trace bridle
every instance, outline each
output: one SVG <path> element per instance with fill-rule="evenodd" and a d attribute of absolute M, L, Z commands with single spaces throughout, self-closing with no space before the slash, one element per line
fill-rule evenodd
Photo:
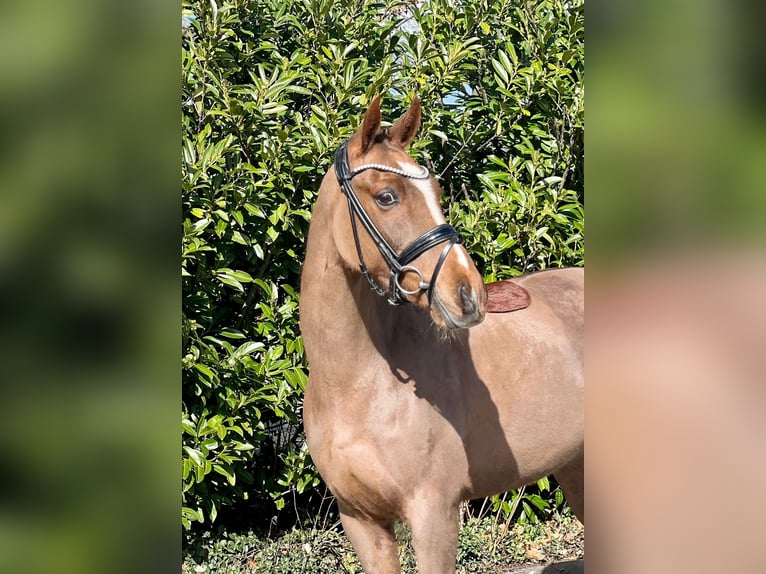
<path fill-rule="evenodd" d="M 412 179 L 424 180 L 431 178 L 428 169 L 422 168 L 422 173 L 413 173 L 381 164 L 365 164 L 351 171 L 349 165 L 346 140 L 335 152 L 334 165 L 339 185 L 347 198 L 354 239 L 362 273 L 375 293 L 387 297 L 388 302 L 393 305 L 408 302 L 407 295 L 413 295 L 426 290 L 428 302 L 430 307 L 436 281 L 446 258 L 454 245 L 462 243 L 462 239 L 454 227 L 447 224 L 440 224 L 420 236 L 398 254 L 384 238 L 362 206 L 351 184 L 352 178 L 362 172 L 371 169 L 388 172 Z M 390 278 L 388 291 L 379 285 L 369 272 L 364 260 L 356 223 L 357 217 L 374 241 L 390 270 Z M 426 251 L 447 241 L 440 255 L 431 277 L 427 283 L 419 269 L 409 264 Z M 408 291 L 400 284 L 402 275 L 409 272 L 417 274 L 419 278 L 418 288 Z"/>

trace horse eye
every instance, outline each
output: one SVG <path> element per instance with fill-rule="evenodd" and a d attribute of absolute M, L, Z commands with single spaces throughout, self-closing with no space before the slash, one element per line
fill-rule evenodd
<path fill-rule="evenodd" d="M 389 208 L 399 203 L 399 198 L 395 191 L 389 188 L 386 188 L 376 195 L 375 198 L 376 203 L 381 207 L 385 208 Z"/>

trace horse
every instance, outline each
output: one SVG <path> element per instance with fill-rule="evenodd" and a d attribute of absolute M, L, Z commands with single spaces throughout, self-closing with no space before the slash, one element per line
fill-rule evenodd
<path fill-rule="evenodd" d="M 579 268 L 544 270 L 513 279 L 518 289 L 530 294 L 527 307 L 508 313 L 486 313 L 493 299 L 455 229 L 446 223 L 439 201 L 440 188 L 434 177 L 405 152 L 420 127 L 421 105 L 416 96 L 407 111 L 387 129 L 381 129 L 380 96 L 372 101 L 357 132 L 335 152 L 335 160 L 322 181 L 310 223 L 301 281 L 300 324 L 309 370 L 303 408 L 304 426 L 310 455 L 338 505 L 341 523 L 366 573 L 401 573 L 394 527 L 397 520 L 408 524 L 420 574 L 455 573 L 460 503 L 524 486 L 552 473 L 575 514 L 584 522 L 583 461 L 584 453 L 583 270 Z"/>

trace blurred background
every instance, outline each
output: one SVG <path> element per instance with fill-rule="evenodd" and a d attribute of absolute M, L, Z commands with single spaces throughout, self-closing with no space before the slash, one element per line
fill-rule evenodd
<path fill-rule="evenodd" d="M 180 323 L 178 143 L 180 5 L 169 3 L 74 0 L 61 3 L 38 1 L 4 4 L 0 21 L 0 325 L 0 459 L 2 463 L 0 506 L 0 572 L 129 572 L 178 569 L 178 430 Z"/>
<path fill-rule="evenodd" d="M 759 546 L 764 537 L 764 503 L 760 494 L 766 478 L 764 347 L 766 328 L 766 265 L 763 259 L 766 138 L 764 129 L 763 36 L 754 29 L 762 14 L 744 3 L 674 0 L 633 2 L 591 2 L 587 9 L 587 88 L 586 191 L 589 225 L 587 287 L 587 502 L 590 521 L 586 554 L 590 569 L 597 572 L 757 572 L 765 569 Z"/>
<path fill-rule="evenodd" d="M 180 324 L 179 227 L 179 73 L 180 5 L 74 0 L 65 3 L 27 2 L 4 6 L 0 26 L 0 255 L 2 394 L 0 401 L 0 454 L 3 466 L 0 502 L 0 572 L 107 572 L 177 570 L 180 556 L 178 434 Z M 589 206 L 587 453 L 589 569 L 608 573 L 761 571 L 766 451 L 764 405 L 764 187 L 763 36 L 755 28 L 762 15 L 759 7 L 720 0 L 592 2 L 587 7 L 587 84 L 586 195 Z"/>

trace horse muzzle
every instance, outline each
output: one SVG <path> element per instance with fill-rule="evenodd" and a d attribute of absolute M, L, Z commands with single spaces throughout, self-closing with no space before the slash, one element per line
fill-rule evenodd
<path fill-rule="evenodd" d="M 458 282 L 451 297 L 444 297 L 444 290 L 437 289 L 432 300 L 431 311 L 432 317 L 437 324 L 451 330 L 469 328 L 477 325 L 485 319 L 487 305 L 487 295 L 483 283 L 473 287 L 463 282 Z"/>

